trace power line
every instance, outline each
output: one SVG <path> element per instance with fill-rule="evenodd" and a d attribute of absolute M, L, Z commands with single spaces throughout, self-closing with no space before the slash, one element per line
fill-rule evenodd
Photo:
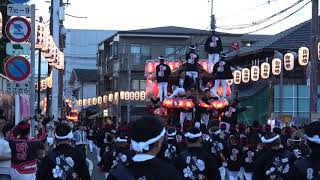
<path fill-rule="evenodd" d="M 70 17 L 82 19 L 87 19 L 88 17 L 77 16 L 69 14 L 66 13 L 65 15 Z"/>
<path fill-rule="evenodd" d="M 217 27 L 218 29 L 227 30 L 243 29 L 251 27 L 258 25 L 259 25 L 268 21 L 275 17 L 280 15 L 284 13 L 289 10 L 298 5 L 304 1 L 306 0 L 299 0 L 290 6 L 268 17 L 258 21 L 247 24 L 243 24 L 230 26 L 223 26 Z"/>
<path fill-rule="evenodd" d="M 244 13 L 242 12 L 244 11 L 249 12 L 247 11 L 256 10 L 258 8 L 262 7 L 266 5 L 270 5 L 272 3 L 270 2 L 279 1 L 277 0 L 269 0 L 265 2 L 260 4 L 253 7 L 250 7 L 245 9 L 241 9 L 235 13 L 230 15 L 219 17 L 218 16 L 217 20 L 226 19 L 231 18 L 229 17 L 234 17 L 236 15 Z"/>
<path fill-rule="evenodd" d="M 253 31 L 251 31 L 245 34 L 253 33 L 267 28 L 268 28 L 288 18 L 295 14 L 301 10 L 305 7 L 311 2 L 312 2 L 311 0 L 309 1 L 301 7 L 292 13 L 285 17 L 275 22 L 263 27 Z"/>

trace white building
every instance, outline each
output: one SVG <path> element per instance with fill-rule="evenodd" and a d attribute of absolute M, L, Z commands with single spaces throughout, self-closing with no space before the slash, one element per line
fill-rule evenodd
<path fill-rule="evenodd" d="M 116 31 L 104 30 L 88 30 L 72 29 L 68 29 L 66 36 L 66 46 L 64 50 L 65 56 L 65 68 L 63 80 L 64 80 L 64 97 L 69 98 L 72 96 L 72 92 L 73 88 L 69 83 L 72 73 L 74 69 L 97 69 L 96 63 L 97 57 L 97 51 L 98 43 L 102 41 L 112 35 Z M 91 88 L 89 93 L 93 92 Z M 93 96 L 97 95 L 94 92 Z M 96 88 L 94 86 L 94 91 Z"/>

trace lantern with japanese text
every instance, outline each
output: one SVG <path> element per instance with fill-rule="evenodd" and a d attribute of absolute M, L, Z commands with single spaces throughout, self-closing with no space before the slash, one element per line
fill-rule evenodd
<path fill-rule="evenodd" d="M 301 66 L 307 66 L 309 62 L 309 49 L 306 47 L 300 47 L 298 53 L 298 61 Z"/>
<path fill-rule="evenodd" d="M 260 74 L 260 70 L 259 66 L 252 66 L 251 69 L 251 80 L 254 81 L 258 81 L 259 79 Z"/>
<path fill-rule="evenodd" d="M 140 98 L 141 100 L 145 100 L 146 99 L 146 95 L 145 91 L 141 91 L 140 94 Z"/>
<path fill-rule="evenodd" d="M 114 99 L 114 95 L 112 93 L 108 95 L 108 99 L 111 103 Z"/>
<path fill-rule="evenodd" d="M 137 91 L 133 93 L 135 93 L 135 100 L 139 100 L 140 96 L 140 92 Z"/>
<path fill-rule="evenodd" d="M 262 79 L 268 79 L 270 75 L 270 64 L 266 62 L 265 62 L 261 64 L 261 75 Z"/>
<path fill-rule="evenodd" d="M 102 104 L 103 100 L 102 102 L 102 97 L 100 95 L 97 99 L 98 104 Z"/>
<path fill-rule="evenodd" d="M 114 95 L 114 100 L 117 101 L 119 100 L 119 95 L 120 97 L 119 92 L 115 92 Z"/>
<path fill-rule="evenodd" d="M 247 68 L 243 68 L 242 71 L 242 82 L 247 83 L 249 82 L 250 78 L 250 70 Z"/>
<path fill-rule="evenodd" d="M 109 96 L 105 95 L 103 97 L 103 103 L 107 103 L 108 101 L 108 97 Z"/>
<path fill-rule="evenodd" d="M 281 61 L 282 60 L 278 58 L 274 58 L 272 61 L 272 71 L 273 75 L 280 75 L 282 66 Z"/>
<path fill-rule="evenodd" d="M 286 53 L 284 56 L 284 66 L 285 70 L 289 71 L 293 70 L 294 66 L 294 54 L 289 52 L 290 53 Z"/>
<path fill-rule="evenodd" d="M 97 98 L 93 98 L 92 100 L 92 104 L 95 105 L 97 105 Z"/>
<path fill-rule="evenodd" d="M 47 43 L 47 39 L 49 34 L 46 33 L 48 33 L 44 24 L 42 23 L 36 23 L 36 43 L 35 48 L 37 49 L 41 49 L 46 46 Z"/>
<path fill-rule="evenodd" d="M 120 99 L 123 100 L 125 99 L 125 92 L 124 91 L 120 91 Z"/>
<path fill-rule="evenodd" d="M 78 106 L 82 106 L 83 105 L 83 101 L 82 100 L 78 100 L 77 102 Z"/>
<path fill-rule="evenodd" d="M 88 102 L 88 100 L 87 99 L 83 99 L 83 106 L 87 106 Z"/>
<path fill-rule="evenodd" d="M 92 105 L 92 99 L 90 98 L 87 99 L 87 104 L 88 106 Z"/>
<path fill-rule="evenodd" d="M 239 70 L 235 70 L 234 73 L 234 84 L 240 84 L 241 82 L 241 71 Z"/>
<path fill-rule="evenodd" d="M 130 92 L 129 97 L 130 95 L 130 100 L 132 100 L 132 102 L 135 98 L 135 93 L 134 92 Z"/>
<path fill-rule="evenodd" d="M 130 94 L 127 90 L 125 93 L 125 100 L 129 100 L 130 98 Z"/>

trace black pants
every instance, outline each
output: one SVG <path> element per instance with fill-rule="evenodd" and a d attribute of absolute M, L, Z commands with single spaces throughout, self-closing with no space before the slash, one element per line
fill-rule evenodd
<path fill-rule="evenodd" d="M 84 144 L 79 144 L 81 145 L 76 145 L 76 148 L 82 153 L 83 157 L 87 158 L 86 157 L 86 145 Z"/>

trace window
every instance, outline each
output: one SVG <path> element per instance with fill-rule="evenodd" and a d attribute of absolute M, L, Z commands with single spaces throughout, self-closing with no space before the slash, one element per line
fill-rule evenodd
<path fill-rule="evenodd" d="M 144 63 L 144 61 L 150 58 L 150 46 L 146 45 L 134 44 L 131 45 L 131 49 L 130 51 L 132 55 L 132 58 L 133 64 L 139 64 Z"/>
<path fill-rule="evenodd" d="M 309 87 L 305 85 L 284 85 L 283 88 L 283 99 L 282 108 L 283 114 L 290 114 L 294 117 L 308 118 L 309 106 Z M 274 112 L 279 114 L 280 110 L 280 100 L 279 89 L 279 85 L 274 86 Z M 320 100 L 318 100 L 318 112 L 320 109 Z M 320 92 L 320 89 L 317 90 Z"/>
<path fill-rule="evenodd" d="M 165 56 L 166 56 L 168 60 L 174 60 L 175 58 L 175 51 L 176 51 L 174 47 L 169 47 L 165 48 Z"/>
<path fill-rule="evenodd" d="M 132 80 L 132 89 L 135 90 L 144 90 L 146 87 L 146 81 L 144 80 Z"/>

